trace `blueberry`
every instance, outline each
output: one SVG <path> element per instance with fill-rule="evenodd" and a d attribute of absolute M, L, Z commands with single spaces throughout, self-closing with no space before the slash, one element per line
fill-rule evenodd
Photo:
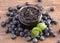
<path fill-rule="evenodd" d="M 16 27 L 19 23 L 19 21 L 15 21 L 17 20 L 13 21 L 13 23 Z"/>
<path fill-rule="evenodd" d="M 13 18 L 16 20 L 19 20 L 19 15 L 17 15 Z"/>
<path fill-rule="evenodd" d="M 42 32 L 38 35 L 42 36 L 43 34 L 43 32 Z"/>
<path fill-rule="evenodd" d="M 45 35 L 47 38 L 50 34 L 49 33 L 45 33 Z"/>
<path fill-rule="evenodd" d="M 8 9 L 9 12 L 12 12 L 13 10 L 12 6 L 11 8 L 10 6 Z"/>
<path fill-rule="evenodd" d="M 17 31 L 23 32 L 23 28 L 21 27 L 17 29 L 19 30 Z"/>
<path fill-rule="evenodd" d="M 17 9 L 20 9 L 22 6 L 21 5 L 17 5 Z"/>
<path fill-rule="evenodd" d="M 11 34 L 15 34 L 16 36 L 15 31 L 11 31 Z"/>
<path fill-rule="evenodd" d="M 52 20 L 52 18 L 50 15 L 48 16 L 47 17 L 48 20 Z"/>
<path fill-rule="evenodd" d="M 13 30 L 12 29 L 11 27 L 6 28 L 8 29 L 9 33 Z"/>
<path fill-rule="evenodd" d="M 50 31 L 50 35 L 53 37 L 56 37 L 58 35 L 52 31 Z"/>
<path fill-rule="evenodd" d="M 45 39 L 44 36 L 40 36 L 40 40 L 43 41 Z"/>
<path fill-rule="evenodd" d="M 50 25 L 51 21 L 50 18 L 49 20 L 48 18 L 47 21 Z"/>
<path fill-rule="evenodd" d="M 14 31 L 17 31 L 17 28 L 14 28 Z"/>
<path fill-rule="evenodd" d="M 10 16 L 10 12 L 7 12 L 6 16 Z"/>
<path fill-rule="evenodd" d="M 24 33 L 27 33 L 28 31 L 28 29 L 26 29 L 25 28 Z"/>
<path fill-rule="evenodd" d="M 52 30 L 52 28 L 50 24 L 49 26 L 47 26 L 49 30 Z"/>
<path fill-rule="evenodd" d="M 27 36 L 30 36 L 31 33 L 29 32 L 27 32 Z"/>
<path fill-rule="evenodd" d="M 16 35 L 15 34 L 11 34 L 11 39 L 16 39 Z"/>
<path fill-rule="evenodd" d="M 26 1 L 25 5 L 29 5 L 28 1 L 27 3 Z"/>
<path fill-rule="evenodd" d="M 10 12 L 10 17 L 14 17 L 14 13 L 12 12 Z"/>
<path fill-rule="evenodd" d="M 38 21 L 41 23 L 44 21 L 42 20 Z"/>
<path fill-rule="evenodd" d="M 44 11 L 43 13 L 42 11 L 42 15 L 48 17 L 49 15 L 49 13 Z"/>
<path fill-rule="evenodd" d="M 28 42 L 31 41 L 31 37 L 27 36 L 26 39 Z"/>
<path fill-rule="evenodd" d="M 47 17 L 45 16 L 42 17 L 43 20 L 47 20 Z"/>
<path fill-rule="evenodd" d="M 33 38 L 32 42 L 34 43 L 38 43 L 38 42 L 37 38 Z"/>
<path fill-rule="evenodd" d="M 40 38 L 40 36 L 35 37 L 39 40 Z"/>
<path fill-rule="evenodd" d="M 48 29 L 47 29 L 43 30 L 44 35 L 46 33 L 48 33 Z"/>
<path fill-rule="evenodd" d="M 15 33 L 18 37 L 20 34 L 20 33 L 21 32 L 17 31 Z M 22 36 L 23 35 L 21 35 L 21 36 Z"/>
<path fill-rule="evenodd" d="M 12 30 L 13 29 L 16 27 L 13 23 L 11 26 Z"/>
<path fill-rule="evenodd" d="M 13 19 L 12 17 L 11 17 L 8 18 L 11 23 Z"/>
<path fill-rule="evenodd" d="M 53 19 L 52 18 L 51 23 L 52 23 L 56 25 L 58 23 L 57 20 Z"/>
<path fill-rule="evenodd" d="M 58 35 L 55 33 L 53 33 L 52 36 L 55 37 Z"/>
<path fill-rule="evenodd" d="M 17 9 L 14 8 L 13 11 L 15 13 L 17 13 Z"/>
<path fill-rule="evenodd" d="M 38 0 L 38 2 L 42 2 L 42 0 Z"/>
<path fill-rule="evenodd" d="M 57 43 L 60 43 L 60 41 L 59 39 Z"/>
<path fill-rule="evenodd" d="M 9 33 L 9 30 L 8 29 L 4 32 Z"/>
<path fill-rule="evenodd" d="M 52 7 L 51 6 L 50 11 L 54 11 L 54 7 Z"/>
<path fill-rule="evenodd" d="M 1 22 L 1 26 L 4 27 L 6 26 L 6 22 L 2 21 L 4 22 Z"/>
<path fill-rule="evenodd" d="M 42 12 L 44 8 L 42 7 L 44 6 L 39 6 L 39 7 Z"/>
<path fill-rule="evenodd" d="M 9 24 L 10 22 L 10 20 L 8 18 L 5 22 L 7 23 L 5 24 Z"/>
<path fill-rule="evenodd" d="M 20 36 L 23 37 L 24 36 L 24 32 L 20 32 Z"/>
<path fill-rule="evenodd" d="M 29 35 L 25 34 L 25 36 L 24 34 L 25 38 Z"/>
<path fill-rule="evenodd" d="M 60 28 L 58 32 L 60 33 Z"/>

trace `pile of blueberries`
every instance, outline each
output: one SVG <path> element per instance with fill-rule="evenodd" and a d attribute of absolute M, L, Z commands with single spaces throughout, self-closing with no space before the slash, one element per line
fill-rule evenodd
<path fill-rule="evenodd" d="M 34 42 L 32 43 L 37 43 L 39 39 L 40 40 L 42 41 L 47 37 L 51 37 L 49 36 L 56 37 L 57 34 L 56 33 L 52 31 L 51 24 L 55 24 L 55 26 L 58 22 L 50 16 L 48 12 L 42 12 L 42 17 L 40 22 L 44 22 L 47 26 L 47 28 L 40 33 L 38 37 L 32 39 L 30 33 L 31 33 L 31 29 L 28 29 L 32 27 L 25 28 L 25 26 L 21 23 L 20 23 L 19 18 L 19 14 L 18 10 L 22 7 L 19 5 L 18 4 L 16 8 L 9 7 L 8 10 L 7 14 L 6 14 L 9 18 L 5 21 L 1 22 L 1 26 L 3 27 L 7 26 L 6 34 L 7 33 L 11 33 L 11 39 L 16 39 L 17 36 L 25 37 L 28 42 L 32 40 Z M 51 11 L 54 11 L 53 7 L 52 9 L 51 7 Z M 40 10 L 42 7 L 40 5 Z M 43 10 L 44 9 L 42 9 L 42 10 Z"/>

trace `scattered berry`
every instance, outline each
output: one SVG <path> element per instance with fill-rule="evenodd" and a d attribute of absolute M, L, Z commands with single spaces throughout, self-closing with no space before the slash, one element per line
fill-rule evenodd
<path fill-rule="evenodd" d="M 16 39 L 16 35 L 15 34 L 11 34 L 11 39 Z"/>
<path fill-rule="evenodd" d="M 33 41 L 32 39 L 33 43 L 38 43 L 38 42 L 37 38 L 33 38 Z"/>
<path fill-rule="evenodd" d="M 4 27 L 6 26 L 6 22 L 1 22 L 1 26 Z"/>
<path fill-rule="evenodd" d="M 26 39 L 28 42 L 31 41 L 31 37 L 27 36 Z"/>

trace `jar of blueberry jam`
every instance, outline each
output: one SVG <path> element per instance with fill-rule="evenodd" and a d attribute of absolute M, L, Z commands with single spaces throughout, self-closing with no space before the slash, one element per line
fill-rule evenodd
<path fill-rule="evenodd" d="M 27 26 L 34 26 L 40 21 L 42 16 L 41 12 L 37 6 L 30 4 L 28 5 L 26 5 L 22 6 L 20 10 L 19 9 L 20 14 L 19 15 L 19 19 L 21 23 Z"/>

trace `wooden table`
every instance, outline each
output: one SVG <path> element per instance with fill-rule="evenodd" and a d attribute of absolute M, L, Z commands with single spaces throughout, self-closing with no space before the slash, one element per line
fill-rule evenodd
<path fill-rule="evenodd" d="M 53 30 L 52 28 L 52 30 L 58 34 L 57 37 L 54 38 L 50 37 L 47 38 L 43 41 L 39 41 L 39 43 L 57 43 L 57 42 L 60 38 L 60 34 L 59 36 L 58 31 L 60 27 L 60 0 L 41 0 L 43 1 L 38 3 L 37 0 L 0 0 L 0 18 L 1 16 L 0 21 L 1 22 L 7 19 L 8 17 L 5 15 L 7 11 L 7 8 L 10 6 L 14 7 L 19 4 L 22 5 L 26 2 L 28 2 L 32 4 L 36 4 L 43 5 L 46 11 L 48 11 L 52 17 L 58 20 L 58 25 L 52 25 Z M 10 38 L 10 34 L 6 34 L 5 32 L 6 28 L 2 28 L 0 25 L 0 43 L 31 43 L 33 42 L 28 42 L 24 39 L 26 38 L 17 37 L 17 39 L 13 40 Z M 49 12 L 50 7 L 52 7 L 52 5 L 55 9 L 55 11 L 53 12 Z"/>

